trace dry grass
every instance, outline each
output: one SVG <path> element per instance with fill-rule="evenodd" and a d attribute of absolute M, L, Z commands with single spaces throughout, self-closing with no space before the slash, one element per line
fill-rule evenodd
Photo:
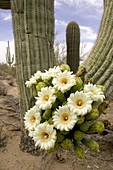
<path fill-rule="evenodd" d="M 8 89 L 7 88 L 2 82 L 0 85 L 0 95 L 5 96 L 7 96 Z"/>
<path fill-rule="evenodd" d="M 15 68 L 13 67 L 10 69 L 8 65 L 5 63 L 0 63 L 0 76 L 3 76 L 7 74 L 12 76 L 15 77 L 16 77 L 16 66 Z"/>

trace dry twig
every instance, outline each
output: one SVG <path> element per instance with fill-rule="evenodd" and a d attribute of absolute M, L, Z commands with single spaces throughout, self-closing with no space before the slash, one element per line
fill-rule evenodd
<path fill-rule="evenodd" d="M 21 130 L 20 127 L 19 127 L 16 125 L 5 121 L 0 119 L 0 121 L 8 125 L 9 125 L 13 126 L 17 128 L 17 130 Z"/>

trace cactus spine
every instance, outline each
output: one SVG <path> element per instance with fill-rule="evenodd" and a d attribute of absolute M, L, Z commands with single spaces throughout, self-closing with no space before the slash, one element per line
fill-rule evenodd
<path fill-rule="evenodd" d="M 101 84 L 106 87 L 106 96 L 109 101 L 113 98 L 113 14 L 113 1 L 111 0 L 104 0 L 104 10 L 98 35 L 96 42 L 88 58 L 84 63 L 87 69 L 87 76 L 88 78 L 91 77 L 93 78 L 93 82 L 97 84 Z"/>
<path fill-rule="evenodd" d="M 9 40 L 8 42 L 8 47 L 6 47 L 7 52 L 6 55 L 6 60 L 9 65 L 10 70 L 11 69 L 11 65 L 14 61 L 14 54 L 11 60 L 11 56 L 10 51 Z"/>
<path fill-rule="evenodd" d="M 17 74 L 17 81 L 19 89 L 19 95 L 20 99 L 19 100 L 22 125 L 24 125 L 23 120 L 24 114 L 33 104 L 33 99 L 32 90 L 29 90 L 25 85 L 26 80 L 27 80 L 38 70 L 44 71 L 44 69 L 48 69 L 49 67 L 53 67 L 54 61 L 53 62 L 54 53 L 53 49 L 54 35 L 54 0 L 22 0 L 11 0 L 12 17 L 13 21 L 13 28 L 15 43 L 16 62 Z"/>
<path fill-rule="evenodd" d="M 70 22 L 67 27 L 66 30 L 66 35 L 67 51 L 67 63 L 70 67 L 71 69 L 74 73 L 78 70 L 79 62 L 79 54 L 80 38 L 80 32 L 79 25 L 75 22 Z"/>

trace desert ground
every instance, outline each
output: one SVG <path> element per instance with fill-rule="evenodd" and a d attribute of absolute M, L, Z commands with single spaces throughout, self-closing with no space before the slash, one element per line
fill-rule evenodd
<path fill-rule="evenodd" d="M 92 138 L 99 142 L 100 148 L 100 152 L 96 153 L 89 150 L 88 148 L 84 147 L 86 155 L 85 160 L 82 160 L 77 158 L 72 150 L 68 151 L 63 151 L 65 150 L 61 149 L 56 153 L 46 154 L 44 152 L 40 151 L 38 155 L 32 155 L 32 154 L 25 151 L 21 151 L 19 145 L 20 145 L 21 131 L 19 112 L 18 94 L 18 90 L 15 76 L 10 75 L 1 71 L 0 72 L 0 127 L 0 170 L 56 170 L 99 170 L 113 170 L 113 99 L 111 102 L 107 110 L 107 114 L 106 115 L 102 115 L 99 119 L 104 122 L 105 126 L 105 131 L 101 134 L 94 134 Z"/>

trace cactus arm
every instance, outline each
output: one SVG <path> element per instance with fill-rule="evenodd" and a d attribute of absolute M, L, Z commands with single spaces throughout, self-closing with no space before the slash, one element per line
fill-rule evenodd
<path fill-rule="evenodd" d="M 75 22 L 70 22 L 67 27 L 66 30 L 66 35 L 67 51 L 67 63 L 71 68 L 71 69 L 74 73 L 78 70 L 79 62 L 79 54 L 80 38 L 80 30 L 78 24 Z"/>
<path fill-rule="evenodd" d="M 10 0 L 0 0 L 0 9 L 11 9 Z"/>
<path fill-rule="evenodd" d="M 86 77 L 91 77 L 93 78 L 93 82 L 97 84 L 101 84 L 105 86 L 106 88 L 106 92 L 105 92 L 107 99 L 108 100 L 110 101 L 113 97 L 113 14 L 113 1 L 111 0 L 104 0 L 104 10 L 103 15 L 100 26 L 98 36 L 93 49 L 92 50 L 89 56 L 85 62 L 86 63 L 84 63 L 88 71 Z"/>

